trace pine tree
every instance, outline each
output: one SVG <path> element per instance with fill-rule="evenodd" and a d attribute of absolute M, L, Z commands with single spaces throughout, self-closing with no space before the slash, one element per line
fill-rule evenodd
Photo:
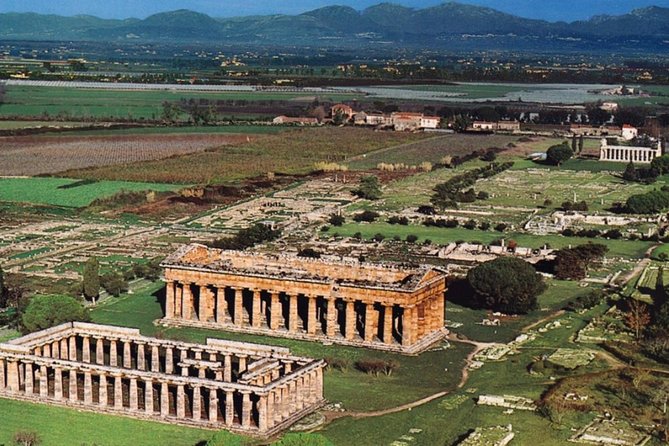
<path fill-rule="evenodd" d="M 83 291 L 85 298 L 95 301 L 99 295 L 100 288 L 99 265 L 97 258 L 91 256 L 85 264 L 83 274 Z"/>
<path fill-rule="evenodd" d="M 627 181 L 631 181 L 635 182 L 639 180 L 639 176 L 637 171 L 632 161 L 630 161 L 627 165 L 627 166 L 623 174 L 623 179 Z"/>

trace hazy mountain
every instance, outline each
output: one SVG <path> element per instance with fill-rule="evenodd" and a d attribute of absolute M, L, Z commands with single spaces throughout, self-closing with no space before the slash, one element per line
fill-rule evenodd
<path fill-rule="evenodd" d="M 354 46 L 374 39 L 432 46 L 437 45 L 448 46 L 459 39 L 463 41 L 472 35 L 494 38 L 513 49 L 516 41 L 521 46 L 532 40 L 542 39 L 556 45 L 564 45 L 559 40 L 568 37 L 577 37 L 590 41 L 593 47 L 602 37 L 609 43 L 625 38 L 634 47 L 633 38 L 644 37 L 643 44 L 658 42 L 669 36 L 669 8 L 652 7 L 634 10 L 622 16 L 596 16 L 589 20 L 569 24 L 522 18 L 489 8 L 449 2 L 433 7 L 421 9 L 408 8 L 396 4 L 382 3 L 359 12 L 350 7 L 329 6 L 298 15 L 275 15 L 217 19 L 201 13 L 185 10 L 155 14 L 145 19 L 107 20 L 89 16 L 64 17 L 49 15 L 7 13 L 0 15 L 0 38 L 9 39 L 74 40 L 78 39 L 127 41 L 131 40 L 171 42 L 195 41 L 212 43 L 221 42 L 289 44 L 332 44 Z M 486 42 L 478 44 L 485 49 Z"/>

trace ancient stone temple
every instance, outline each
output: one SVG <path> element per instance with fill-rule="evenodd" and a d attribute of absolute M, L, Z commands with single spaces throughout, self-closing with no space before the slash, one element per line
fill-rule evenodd
<path fill-rule="evenodd" d="M 74 322 L 65 324 L 0 344 L 0 397 L 31 401 L 204 428 L 223 429 L 264 438 L 273 435 L 320 407 L 323 402 L 323 375 L 324 361 L 293 356 L 288 349 L 214 339 L 208 339 L 206 344 L 194 344 L 141 336 L 139 330 Z"/>
<path fill-rule="evenodd" d="M 414 354 L 427 348 L 445 336 L 444 315 L 446 280 L 443 270 L 428 266 L 405 268 L 395 265 L 377 265 L 355 262 L 335 262 L 284 255 L 272 255 L 212 249 L 202 245 L 192 244 L 181 248 L 163 262 L 167 285 L 164 324 L 203 327 L 344 344 Z"/>

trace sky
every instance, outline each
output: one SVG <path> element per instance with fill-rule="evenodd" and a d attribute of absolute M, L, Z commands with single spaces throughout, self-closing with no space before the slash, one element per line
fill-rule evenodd
<path fill-rule="evenodd" d="M 329 5 L 348 5 L 360 10 L 385 0 L 159 0 L 0 0 L 0 12 L 33 12 L 66 15 L 88 14 L 106 18 L 144 18 L 154 13 L 179 9 L 189 9 L 217 17 L 223 17 L 281 13 L 286 14 L 296 14 Z M 556 21 L 560 20 L 567 21 L 586 19 L 594 15 L 605 14 L 614 15 L 628 13 L 631 9 L 653 5 L 669 7 L 669 0 L 459 0 L 459 2 L 486 6 L 524 17 Z M 444 0 L 394 0 L 393 3 L 399 3 L 410 7 L 421 8 L 440 4 Z"/>

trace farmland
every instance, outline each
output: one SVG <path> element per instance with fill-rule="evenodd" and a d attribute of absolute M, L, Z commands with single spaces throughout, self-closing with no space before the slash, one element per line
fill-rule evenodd
<path fill-rule="evenodd" d="M 100 166 L 115 165 L 140 161 L 160 159 L 178 155 L 204 151 L 210 148 L 245 141 L 251 137 L 246 135 L 222 134 L 176 134 L 172 135 L 132 135 L 111 137 L 97 136 L 65 136 L 55 137 L 45 136 L 31 137 L 25 136 L 0 138 L 0 175 L 9 176 L 22 176 L 54 173 L 72 169 Z"/>
<path fill-rule="evenodd" d="M 155 161 L 142 162 L 125 165 L 121 168 L 114 166 L 66 171 L 63 176 L 78 178 L 167 183 L 219 183 L 239 180 L 266 174 L 270 172 L 285 174 L 305 174 L 312 171 L 315 163 L 324 161 L 345 162 L 348 158 L 384 148 L 395 146 L 423 139 L 426 135 L 389 132 L 375 132 L 367 129 L 325 128 L 292 130 L 276 135 L 266 135 L 247 143 L 226 146 L 213 150 Z"/>
<path fill-rule="evenodd" d="M 62 178 L 0 178 L 0 201 L 7 201 L 43 204 L 76 208 L 86 206 L 96 199 L 111 196 L 122 190 L 131 191 L 170 191 L 179 188 L 173 185 L 114 181 L 104 181 L 87 184 L 76 185 L 77 180 Z M 71 184 L 73 187 L 62 188 Z"/>
<path fill-rule="evenodd" d="M 114 120 L 120 118 L 147 119 L 157 119 L 161 115 L 163 102 L 196 99 L 206 99 L 212 101 L 292 101 L 302 99 L 309 101 L 314 98 L 314 93 L 276 92 L 256 92 L 252 91 L 207 93 L 203 92 L 171 91 L 134 91 L 55 87 L 15 86 L 7 86 L 5 102 L 0 109 L 0 116 L 40 116 L 44 115 L 74 118 L 90 117 Z M 353 98 L 352 94 L 336 94 L 328 93 L 319 99 L 334 101 Z"/>

